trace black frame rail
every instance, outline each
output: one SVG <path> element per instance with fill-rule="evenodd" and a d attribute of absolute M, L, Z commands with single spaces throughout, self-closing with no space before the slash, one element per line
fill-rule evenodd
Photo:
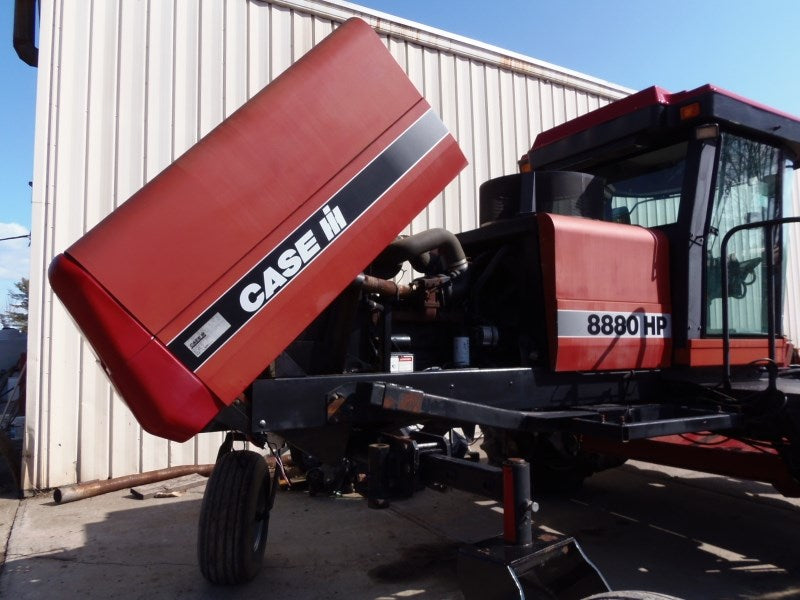
<path fill-rule="evenodd" d="M 482 405 L 428 393 L 421 390 L 389 383 L 373 382 L 362 387 L 362 391 L 368 392 L 370 404 L 376 408 L 429 418 L 444 418 L 456 422 L 475 423 L 496 428 L 531 432 L 554 431 L 568 431 L 623 441 L 696 432 L 734 429 L 742 425 L 742 415 L 734 413 L 662 404 L 621 405 L 617 404 L 596 405 L 579 409 L 547 410 L 514 410 Z"/>

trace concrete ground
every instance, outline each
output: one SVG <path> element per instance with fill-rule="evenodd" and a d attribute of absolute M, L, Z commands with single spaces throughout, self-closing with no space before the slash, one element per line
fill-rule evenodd
<path fill-rule="evenodd" d="M 0 597 L 15 599 L 61 597 L 118 598 L 265 598 L 298 599 L 335 598 L 389 600 L 395 598 L 434 599 L 460 598 L 455 573 L 457 546 L 463 542 L 472 542 L 499 533 L 502 525 L 498 505 L 464 493 L 424 491 L 385 510 L 369 510 L 361 497 L 313 498 L 302 492 L 281 492 L 272 513 L 267 554 L 262 572 L 251 584 L 232 589 L 215 588 L 203 580 L 195 563 L 195 537 L 202 487 L 176 498 L 137 500 L 124 491 L 57 506 L 49 494 L 25 500 L 0 499 L 0 546 L 8 538 L 6 561 L 0 577 Z M 780 498 L 767 485 L 635 463 L 590 478 L 581 492 L 562 498 L 540 498 L 541 509 L 536 518 L 539 529 L 573 534 L 615 589 L 648 589 L 689 599 L 750 599 L 782 600 L 800 597 L 800 552 L 796 551 L 800 526 L 800 501 Z"/>

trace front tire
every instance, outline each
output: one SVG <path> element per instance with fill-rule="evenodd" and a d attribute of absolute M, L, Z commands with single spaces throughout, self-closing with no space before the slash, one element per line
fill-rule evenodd
<path fill-rule="evenodd" d="M 234 451 L 222 455 L 218 460 L 210 477 L 204 495 L 200 515 L 198 534 L 198 561 L 203 576 L 213 584 L 234 585 L 252 580 L 260 570 L 266 545 L 269 521 L 270 476 L 264 457 L 252 451 Z"/>

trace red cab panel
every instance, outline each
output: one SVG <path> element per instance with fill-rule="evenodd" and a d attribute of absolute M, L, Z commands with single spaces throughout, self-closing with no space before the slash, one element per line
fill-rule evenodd
<path fill-rule="evenodd" d="M 199 142 L 55 260 L 50 273 L 53 286 L 109 370 L 115 384 L 146 430 L 171 439 L 185 439 L 199 431 L 247 386 L 467 164 L 456 143 L 368 24 L 355 19 L 348 21 Z M 99 325 L 91 322 L 94 309 L 108 315 Z M 172 373 L 160 387 L 144 384 L 159 379 L 161 373 Z M 185 393 L 189 384 L 202 386 L 202 391 Z M 181 390 L 171 385 L 180 380 Z"/>
<path fill-rule="evenodd" d="M 542 213 L 538 215 L 542 261 L 544 292 L 551 363 L 555 371 L 583 371 L 649 369 L 669 366 L 672 344 L 668 243 L 666 237 L 660 232 L 639 227 L 574 217 Z"/>

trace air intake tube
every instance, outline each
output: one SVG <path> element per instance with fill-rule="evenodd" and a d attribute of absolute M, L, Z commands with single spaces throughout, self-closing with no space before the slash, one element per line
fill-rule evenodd
<path fill-rule="evenodd" d="M 388 279 L 395 276 L 399 272 L 403 262 L 408 261 L 414 269 L 428 276 L 440 274 L 445 274 L 454 279 L 466 271 L 468 263 L 464 252 L 458 239 L 452 232 L 442 228 L 435 228 L 414 235 L 399 238 L 393 242 L 378 256 L 373 265 L 378 276 Z M 435 256 L 431 254 L 432 249 L 440 251 Z"/>

